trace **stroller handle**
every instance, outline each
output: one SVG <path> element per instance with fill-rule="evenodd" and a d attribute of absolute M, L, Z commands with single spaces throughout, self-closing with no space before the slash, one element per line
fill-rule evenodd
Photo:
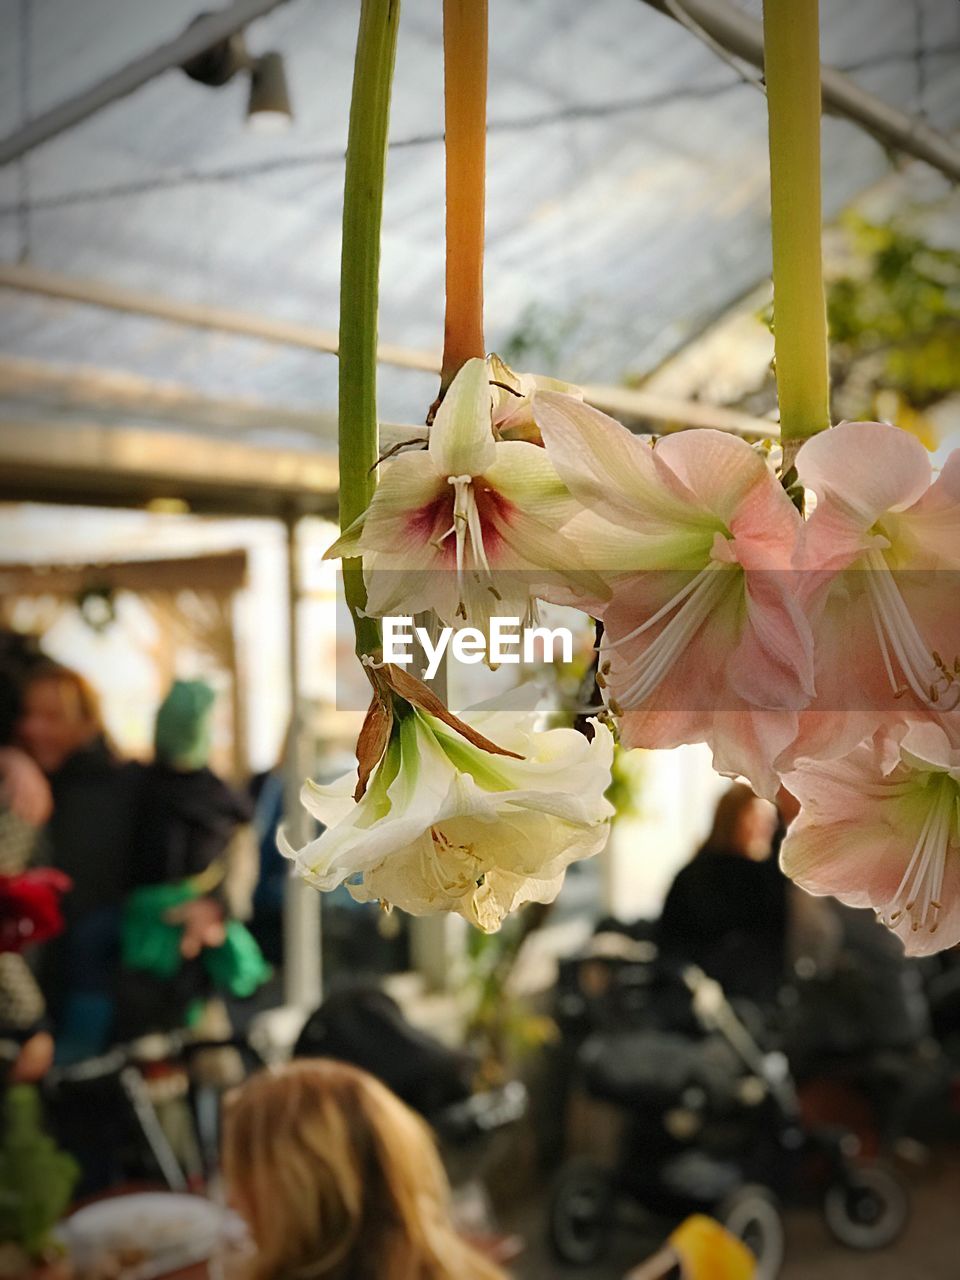
<path fill-rule="evenodd" d="M 703 1030 L 720 1034 L 748 1069 L 763 1080 L 786 1115 L 795 1117 L 798 1107 L 798 1102 L 787 1059 L 781 1052 L 766 1052 L 738 1016 L 720 984 L 706 975 L 698 966 L 688 965 L 681 970 L 681 977 L 691 994 L 694 1013 Z"/>

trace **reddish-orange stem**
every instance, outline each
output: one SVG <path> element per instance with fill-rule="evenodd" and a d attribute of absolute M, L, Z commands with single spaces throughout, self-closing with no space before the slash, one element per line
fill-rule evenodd
<path fill-rule="evenodd" d="M 441 397 L 466 360 L 485 355 L 483 328 L 483 259 L 484 235 L 487 68 L 487 0 L 443 0 L 444 42 L 446 194 L 446 307 L 444 348 L 441 375 Z"/>

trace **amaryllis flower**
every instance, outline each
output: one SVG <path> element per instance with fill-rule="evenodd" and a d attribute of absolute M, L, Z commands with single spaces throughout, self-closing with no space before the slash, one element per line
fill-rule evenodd
<path fill-rule="evenodd" d="M 406 703 L 394 717 L 386 747 L 357 804 L 357 772 L 327 786 L 308 782 L 301 793 L 305 808 L 328 827 L 319 838 L 297 852 L 281 840 L 281 850 L 296 861 L 297 872 L 322 891 L 344 884 L 357 901 L 377 900 L 416 915 L 455 911 L 484 931 L 497 930 L 506 914 L 528 901 L 548 902 L 557 896 L 568 864 L 598 852 L 606 842 L 612 807 L 603 795 L 610 783 L 613 745 L 609 729 L 596 723 L 592 742 L 570 728 L 536 732 L 534 712 L 477 709 L 464 715 L 472 740 L 443 720 Z M 497 755 L 477 745 L 477 730 L 499 744 Z"/>
<path fill-rule="evenodd" d="M 796 713 L 813 694 L 813 660 L 810 630 L 795 595 L 794 555 L 801 526 L 800 517 L 761 454 L 741 440 L 716 431 L 695 430 L 666 437 L 653 447 L 598 411 L 561 396 L 541 392 L 532 404 L 548 453 L 560 477 L 586 510 L 567 527 L 590 568 L 598 569 L 613 593 L 610 601 L 579 599 L 579 603 L 604 621 L 599 673 L 608 705 L 620 715 L 621 738 L 627 747 L 670 747 L 699 740 L 710 743 L 718 771 L 748 777 L 758 792 L 772 798 L 779 786 L 771 763 L 796 734 Z"/>
<path fill-rule="evenodd" d="M 781 847 L 781 863 L 786 874 L 811 893 L 832 895 L 853 906 L 874 908 L 885 925 L 897 933 L 909 954 L 927 954 L 960 944 L 960 720 L 955 713 L 936 718 L 914 719 L 878 733 L 842 760 L 806 762 L 783 779 L 802 806 Z"/>
<path fill-rule="evenodd" d="M 798 452 L 797 469 L 801 482 L 816 493 L 816 506 L 806 525 L 799 560 L 801 593 L 814 631 L 817 698 L 801 719 L 800 734 L 780 763 L 789 767 L 790 757 L 834 758 L 842 756 L 884 723 L 907 712 L 951 710 L 960 700 L 960 450 L 951 454 L 935 482 L 927 452 L 915 438 L 889 424 L 846 422 L 809 440 Z"/>
<path fill-rule="evenodd" d="M 531 388 L 514 392 L 492 384 L 487 360 L 468 360 L 452 382 L 429 430 L 428 446 L 383 461 L 377 491 L 366 513 L 327 551 L 327 556 L 362 555 L 370 614 L 377 616 L 434 609 L 449 626 L 466 621 L 484 628 L 491 615 L 529 617 L 538 582 L 545 574 L 578 581 L 578 549 L 560 531 L 578 507 L 557 476 L 543 448 L 527 439 L 502 439 L 495 433 L 494 412 L 503 424 L 511 422 L 510 402 L 522 403 Z M 522 414 L 514 428 L 523 436 Z M 503 376 L 504 365 L 493 370 Z"/>
<path fill-rule="evenodd" d="M 29 946 L 41 943 L 59 935 L 65 927 L 60 906 L 61 895 L 72 887 L 72 882 L 64 873 L 51 868 L 40 868 L 13 875 L 0 877 L 0 952 L 20 952 Z"/>
<path fill-rule="evenodd" d="M 515 372 L 494 354 L 487 357 L 488 374 L 494 397 L 493 412 L 493 427 L 498 438 L 506 440 L 525 440 L 543 444 L 533 411 L 533 397 L 540 392 L 549 391 L 571 396 L 579 401 L 583 401 L 583 392 L 576 385 L 542 375 Z"/>

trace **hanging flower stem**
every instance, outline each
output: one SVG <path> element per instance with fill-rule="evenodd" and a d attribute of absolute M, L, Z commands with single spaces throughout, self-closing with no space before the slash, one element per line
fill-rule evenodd
<path fill-rule="evenodd" d="M 488 23 L 487 0 L 443 0 L 444 49 L 446 197 L 446 306 L 444 348 L 441 373 L 440 400 L 466 360 L 486 355 L 483 330 L 483 262 L 484 240 Z"/>
<path fill-rule="evenodd" d="M 339 406 L 340 526 L 343 531 L 369 506 L 376 485 L 375 468 L 378 456 L 378 425 L 376 395 L 380 242 L 389 109 L 401 0 L 362 0 L 349 123 L 344 192 L 341 273 L 339 352 Z M 365 615 L 366 596 L 361 559 L 343 560 L 344 591 L 356 631 L 357 654 L 372 654 L 382 647 L 378 622 Z"/>
<path fill-rule="evenodd" d="M 826 314 L 822 267 L 820 127 L 821 111 L 818 0 L 764 0 L 764 57 L 769 117 L 774 303 L 775 361 L 782 436 L 786 469 L 800 441 L 830 426 Z"/>

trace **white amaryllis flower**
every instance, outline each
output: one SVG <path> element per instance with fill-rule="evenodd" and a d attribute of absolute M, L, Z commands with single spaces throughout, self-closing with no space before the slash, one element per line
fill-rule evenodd
<path fill-rule="evenodd" d="M 560 531 L 579 509 L 540 445 L 525 437 L 529 428 L 528 397 L 536 388 L 536 379 L 519 379 L 493 357 L 467 361 L 451 384 L 429 429 L 428 446 L 404 453 L 382 462 L 380 481 L 369 508 L 326 553 L 328 557 L 362 556 L 370 615 L 379 616 L 434 610 L 449 626 L 466 622 L 485 628 L 491 615 L 529 618 L 543 578 L 589 582 L 595 590 L 604 590 L 594 577 L 583 572 L 580 552 Z"/>
<path fill-rule="evenodd" d="M 558 895 L 567 865 L 597 853 L 605 844 L 613 808 L 604 796 L 611 779 L 613 740 L 608 728 L 595 722 L 592 742 L 570 728 L 535 731 L 533 712 L 475 709 L 463 719 L 515 756 L 495 755 L 477 746 L 437 718 L 411 705 L 394 723 L 387 746 L 358 804 L 352 799 L 358 777 L 355 772 L 325 787 L 308 781 L 302 792 L 302 804 L 328 828 L 316 840 L 297 852 L 281 841 L 282 852 L 295 859 L 298 874 L 323 891 L 344 883 L 356 901 L 376 900 L 416 915 L 455 912 L 486 932 L 497 930 L 508 913 L 528 901 L 550 902 Z"/>

